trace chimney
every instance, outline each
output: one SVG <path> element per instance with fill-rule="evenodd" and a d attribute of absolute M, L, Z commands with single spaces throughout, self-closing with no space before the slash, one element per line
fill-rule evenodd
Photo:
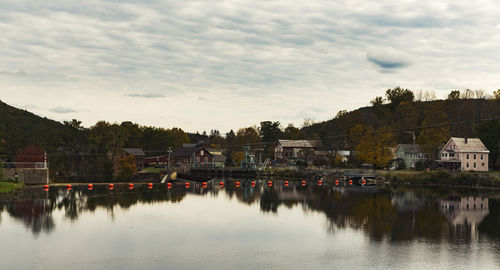
<path fill-rule="evenodd" d="M 465 144 L 469 143 L 468 142 L 468 138 L 466 136 L 465 138 Z"/>

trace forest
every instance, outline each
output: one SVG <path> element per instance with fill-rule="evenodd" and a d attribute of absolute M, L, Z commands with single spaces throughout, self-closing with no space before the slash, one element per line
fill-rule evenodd
<path fill-rule="evenodd" d="M 266 158 L 273 158 L 274 153 L 273 146 L 278 139 L 321 139 L 326 150 L 331 150 L 331 166 L 356 166 L 363 163 L 368 163 L 383 168 L 392 158 L 391 148 L 400 143 L 412 143 L 414 138 L 424 151 L 433 159 L 450 136 L 461 137 L 480 137 L 490 151 L 490 167 L 495 166 L 500 150 L 500 89 L 490 95 L 482 90 L 452 90 L 446 99 L 438 100 L 431 91 L 414 91 L 398 87 L 391 89 L 387 89 L 384 97 L 379 96 L 371 100 L 371 106 L 361 108 L 351 111 L 340 110 L 331 120 L 316 123 L 306 120 L 301 128 L 290 125 L 284 126 L 278 121 L 262 121 L 259 126 L 245 127 L 222 134 L 217 130 L 199 133 L 188 133 L 179 128 L 167 128 L 144 126 L 132 122 L 112 123 L 101 121 L 90 127 L 83 127 L 81 122 L 75 119 L 63 123 L 40 117 L 25 110 L 15 108 L 0 101 L 0 158 L 4 161 L 32 161 L 41 159 L 47 153 L 51 170 L 67 175 L 110 177 L 114 174 L 109 159 L 109 155 L 116 155 L 124 147 L 144 149 L 147 156 L 165 155 L 169 148 L 181 147 L 183 143 L 199 143 L 209 148 L 221 149 L 228 158 L 227 165 L 237 165 L 243 158 L 242 147 L 246 145 Z M 347 164 L 341 164 L 335 153 L 340 150 L 352 150 L 357 156 Z"/>

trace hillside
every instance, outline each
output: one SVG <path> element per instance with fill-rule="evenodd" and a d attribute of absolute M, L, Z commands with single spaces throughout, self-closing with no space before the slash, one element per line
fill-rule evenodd
<path fill-rule="evenodd" d="M 500 99 L 453 99 L 451 100 L 439 100 L 423 102 L 417 101 L 403 101 L 396 104 L 391 103 L 365 107 L 349 112 L 340 112 L 335 118 L 303 128 L 302 132 L 306 138 L 321 138 L 326 144 L 334 149 L 346 149 L 355 150 L 363 136 L 358 136 L 354 134 L 363 134 L 369 132 L 384 132 L 391 135 L 386 138 L 376 135 L 372 140 L 384 140 L 385 145 L 396 145 L 400 143 L 412 143 L 414 131 L 417 143 L 426 145 L 426 152 L 435 155 L 440 146 L 445 143 L 450 136 L 465 137 L 481 137 L 494 156 L 498 147 L 498 135 L 492 137 L 492 132 L 488 132 L 488 128 L 498 129 L 498 120 L 495 127 L 488 127 L 487 124 L 492 122 L 485 119 L 500 118 Z M 436 125 L 444 125 L 437 128 L 422 128 Z"/>
<path fill-rule="evenodd" d="M 18 149 L 28 145 L 34 145 L 39 146 L 49 151 L 54 150 L 56 145 L 60 144 L 61 135 L 69 130 L 66 126 L 59 122 L 38 116 L 25 110 L 15 108 L 0 101 L 0 139 L 3 140 L 2 145 L 3 149 L 2 156 L 12 157 L 16 153 Z"/>

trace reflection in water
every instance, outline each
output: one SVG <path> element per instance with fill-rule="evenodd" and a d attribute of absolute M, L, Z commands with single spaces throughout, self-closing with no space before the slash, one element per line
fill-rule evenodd
<path fill-rule="evenodd" d="M 136 204 L 179 203 L 187 196 L 196 196 L 219 197 L 223 195 L 248 205 L 259 205 L 261 211 L 267 213 L 278 213 L 280 207 L 288 207 L 301 206 L 305 211 L 323 213 L 329 220 L 328 231 L 333 233 L 346 228 L 362 230 L 374 240 L 404 241 L 422 238 L 433 240 L 457 240 L 472 241 L 482 234 L 492 237 L 500 237 L 497 229 L 500 225 L 500 206 L 497 200 L 484 197 L 453 197 L 438 199 L 417 195 L 411 191 L 400 192 L 371 188 L 338 188 L 327 186 L 320 187 L 312 185 L 304 187 L 292 183 L 287 187 L 279 183 L 269 187 L 261 183 L 252 188 L 248 182 L 242 182 L 241 188 L 237 188 L 230 184 L 223 188 L 213 185 L 203 188 L 197 183 L 187 189 L 180 183 L 171 189 L 158 185 L 152 190 L 140 185 L 133 190 L 128 190 L 125 185 L 118 185 L 112 191 L 103 186 L 96 186 L 93 191 L 88 191 L 85 186 L 75 187 L 70 192 L 63 188 L 51 188 L 49 192 L 34 188 L 26 189 L 14 198 L 6 198 L 0 204 L 0 211 L 20 221 L 35 234 L 42 232 L 49 233 L 57 228 L 52 215 L 55 210 L 62 210 L 66 219 L 75 221 L 85 212 L 93 212 L 99 208 L 106 209 L 109 216 L 113 219 L 115 206 L 126 210 Z"/>

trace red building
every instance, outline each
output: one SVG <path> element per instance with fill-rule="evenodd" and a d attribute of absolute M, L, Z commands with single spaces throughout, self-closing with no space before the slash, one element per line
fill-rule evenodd
<path fill-rule="evenodd" d="M 187 147 L 183 148 L 175 149 L 173 153 L 173 162 L 174 166 L 179 166 L 199 168 L 206 168 L 213 167 L 214 157 L 212 154 L 203 147 Z"/>

